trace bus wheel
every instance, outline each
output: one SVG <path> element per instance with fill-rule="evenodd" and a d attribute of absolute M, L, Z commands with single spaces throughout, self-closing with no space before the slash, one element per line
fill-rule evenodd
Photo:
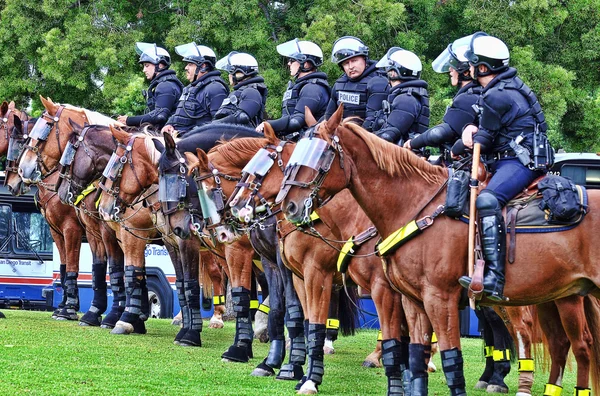
<path fill-rule="evenodd" d="M 149 311 L 149 318 L 167 318 L 167 308 L 165 303 L 166 299 L 160 287 L 160 285 L 156 279 L 150 276 L 147 280 L 148 291 Z"/>

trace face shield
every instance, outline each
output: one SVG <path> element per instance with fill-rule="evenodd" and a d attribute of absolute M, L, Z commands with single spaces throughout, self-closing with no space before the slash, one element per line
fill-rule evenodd
<path fill-rule="evenodd" d="M 103 172 L 103 176 L 108 179 L 115 181 L 119 174 L 123 166 L 122 158 L 126 161 L 126 157 L 120 157 L 117 153 L 113 153 L 109 160 L 107 165 Z"/>
<path fill-rule="evenodd" d="M 135 47 L 136 53 L 141 56 L 138 63 L 150 63 L 154 64 L 158 63 L 158 58 L 159 58 L 156 45 L 155 43 L 136 42 Z"/>
<path fill-rule="evenodd" d="M 23 147 L 23 143 L 26 138 L 20 138 L 11 136 L 9 140 L 8 149 L 6 156 L 7 160 L 10 161 L 16 161 L 20 155 Z"/>
<path fill-rule="evenodd" d="M 63 167 L 71 165 L 74 159 L 74 158 L 77 148 L 74 144 L 69 141 L 66 146 L 64 151 L 59 162 Z"/>
<path fill-rule="evenodd" d="M 203 182 L 198 189 L 198 195 L 203 216 L 207 223 L 212 224 L 216 224 L 220 223 L 220 217 L 218 213 L 218 208 L 215 199 L 216 199 L 215 194 L 217 194 L 217 190 L 209 190 Z"/>
<path fill-rule="evenodd" d="M 394 62 L 391 58 L 392 54 L 398 51 L 404 50 L 400 47 L 393 47 L 388 50 L 388 52 L 377 62 L 376 67 L 378 68 L 382 68 L 387 71 L 388 71 L 388 69 L 395 66 Z"/>
<path fill-rule="evenodd" d="M 328 148 L 327 142 L 321 139 L 313 138 L 304 138 L 299 141 L 290 158 L 287 167 L 291 167 L 296 165 L 301 166 L 306 166 L 316 170 L 319 170 L 323 161 L 324 156 L 323 155 Z"/>
<path fill-rule="evenodd" d="M 216 63 L 215 67 L 220 70 L 227 71 L 225 72 L 231 73 L 234 71 L 234 67 L 231 64 L 230 60 L 231 56 L 232 56 L 238 53 L 237 51 L 232 51 L 226 56 L 222 58 Z"/>
<path fill-rule="evenodd" d="M 174 173 L 170 174 L 164 174 L 160 175 L 159 180 L 159 202 L 178 202 L 182 200 L 186 197 L 187 193 L 187 182 L 184 176 L 180 173 Z"/>
<path fill-rule="evenodd" d="M 297 38 L 281 44 L 276 47 L 278 53 L 283 56 L 289 58 L 293 59 L 300 62 L 304 61 L 306 58 L 306 56 L 302 54 L 299 43 Z"/>
<path fill-rule="evenodd" d="M 33 139 L 44 141 L 48 138 L 50 132 L 54 126 L 53 122 L 48 122 L 44 117 L 40 117 L 36 122 L 29 136 Z M 54 122 L 55 122 L 59 121 L 55 116 Z"/>
<path fill-rule="evenodd" d="M 272 155 L 267 149 L 261 148 L 253 157 L 242 170 L 242 173 L 263 177 L 268 173 L 274 163 L 274 158 L 273 160 Z"/>

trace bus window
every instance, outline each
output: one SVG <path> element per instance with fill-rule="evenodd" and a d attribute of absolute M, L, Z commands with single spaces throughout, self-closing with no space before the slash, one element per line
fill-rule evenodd
<path fill-rule="evenodd" d="M 52 239 L 48 224 L 40 213 L 34 212 L 20 212 L 18 213 L 13 213 L 17 229 L 19 233 L 19 237 L 14 246 L 15 252 L 24 253 L 30 253 L 35 250 L 38 253 L 45 253 L 52 254 Z"/>
<path fill-rule="evenodd" d="M 0 205 L 0 248 L 3 252 L 8 250 L 8 244 L 10 217 L 11 210 L 10 206 L 6 205 Z"/>
<path fill-rule="evenodd" d="M 586 176 L 586 184 L 600 185 L 600 168 L 594 168 L 590 167 L 587 169 Z"/>

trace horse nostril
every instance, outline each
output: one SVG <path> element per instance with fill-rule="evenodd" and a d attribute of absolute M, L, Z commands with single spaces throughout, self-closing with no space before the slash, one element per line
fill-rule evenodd
<path fill-rule="evenodd" d="M 295 216 L 296 215 L 298 210 L 298 206 L 293 202 L 289 202 L 286 208 L 286 211 L 287 215 L 291 216 Z"/>

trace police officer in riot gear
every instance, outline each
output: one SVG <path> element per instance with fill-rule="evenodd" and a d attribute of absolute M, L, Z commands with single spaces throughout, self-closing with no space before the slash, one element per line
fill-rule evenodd
<path fill-rule="evenodd" d="M 376 66 L 376 62 L 368 59 L 368 47 L 356 37 L 346 36 L 339 39 L 334 43 L 331 60 L 345 72 L 335 83 L 332 89 L 330 101 L 326 111 L 325 118 L 330 118 L 340 104 L 344 102 L 344 112 L 343 117 L 349 117 L 356 116 L 364 120 L 362 126 L 367 130 L 372 131 L 377 112 L 382 109 L 382 102 L 387 98 L 388 88 L 388 81 L 380 72 Z"/>
<path fill-rule="evenodd" d="M 422 68 L 421 60 L 412 52 L 394 46 L 387 53 L 375 66 L 385 69 L 391 87 L 387 98 L 384 102 L 375 123 L 374 128 L 376 135 L 389 142 L 401 145 L 406 141 L 414 138 L 425 131 L 429 125 L 429 99 L 426 82 L 420 79 Z"/>
<path fill-rule="evenodd" d="M 214 122 L 219 122 L 246 125 L 256 128 L 262 121 L 265 110 L 266 101 L 268 91 L 264 81 L 263 77 L 258 75 L 258 64 L 255 58 L 250 54 L 233 51 L 225 57 L 219 60 L 216 64 L 216 68 L 228 72 L 230 85 L 232 85 L 234 91 L 225 99 L 215 115 Z"/>
<path fill-rule="evenodd" d="M 495 301 L 505 300 L 503 293 L 505 278 L 506 238 L 504 220 L 501 211 L 508 201 L 524 189 L 534 180 L 545 173 L 547 168 L 551 165 L 553 154 L 546 137 L 547 126 L 543 112 L 535 94 L 531 90 L 517 75 L 516 69 L 509 67 L 509 50 L 503 41 L 479 31 L 472 36 L 469 48 L 465 54 L 471 66 L 472 77 L 478 81 L 483 88 L 478 104 L 481 110 L 479 126 L 469 125 L 463 129 L 462 138 L 452 149 L 454 155 L 463 154 L 464 147 L 471 148 L 474 143 L 480 143 L 482 152 L 491 163 L 492 177 L 487 186 L 478 196 L 476 206 L 480 217 L 483 251 L 486 262 L 486 270 L 483 282 L 485 292 L 490 300 Z M 458 281 L 465 287 L 469 287 L 472 278 L 464 276 Z"/>
<path fill-rule="evenodd" d="M 136 51 L 140 56 L 138 63 L 143 64 L 143 71 L 147 79 L 151 81 L 147 91 L 144 94 L 146 98 L 146 107 L 145 114 L 136 116 L 128 116 L 122 115 L 118 117 L 118 121 L 129 126 L 139 126 L 144 123 L 149 123 L 160 128 L 164 125 L 177 106 L 177 100 L 181 95 L 183 89 L 183 85 L 177 77 L 175 71 L 169 69 L 171 62 L 170 54 L 164 49 L 152 43 L 137 42 L 136 45 Z"/>
<path fill-rule="evenodd" d="M 305 120 L 305 107 L 309 108 L 314 117 L 318 119 L 324 115 L 330 98 L 330 87 L 325 73 L 318 71 L 323 62 L 323 54 L 321 48 L 315 43 L 308 41 L 300 41 L 296 38 L 277 46 L 278 54 L 288 58 L 287 64 L 294 82 L 290 81 L 282 102 L 282 117 L 278 119 L 269 121 L 269 123 L 280 138 L 295 141 L 300 137 L 302 132 L 307 126 Z M 258 133 L 263 131 L 264 125 L 260 125 L 257 129 Z"/>
<path fill-rule="evenodd" d="M 171 132 L 177 129 L 180 137 L 195 127 L 210 123 L 228 94 L 229 89 L 226 83 L 222 78 L 219 71 L 215 70 L 216 56 L 212 49 L 193 42 L 175 47 L 175 51 L 183 57 L 183 61 L 187 63 L 185 70 L 190 84 L 184 88 L 174 113 L 168 120 L 162 132 Z"/>
<path fill-rule="evenodd" d="M 433 127 L 413 139 L 409 140 L 404 144 L 404 148 L 420 150 L 427 146 L 439 146 L 441 151 L 440 160 L 446 163 L 451 162 L 450 153 L 451 145 L 461 138 L 462 131 L 467 124 L 476 124 L 478 115 L 475 106 L 483 88 L 471 77 L 469 64 L 464 54 L 469 47 L 471 36 L 467 36 L 456 40 L 433 61 L 432 66 L 433 70 L 439 73 L 449 73 L 451 85 L 460 88 L 452 102 L 445 112 L 442 123 Z"/>

